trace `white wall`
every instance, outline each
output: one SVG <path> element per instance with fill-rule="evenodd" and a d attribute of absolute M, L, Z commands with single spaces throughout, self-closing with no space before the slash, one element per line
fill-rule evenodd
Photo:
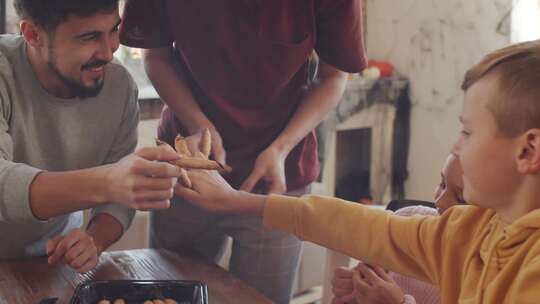
<path fill-rule="evenodd" d="M 411 136 L 409 166 L 410 175 L 405 187 L 408 198 L 431 199 L 433 190 L 439 181 L 439 172 L 444 160 L 459 132 L 458 116 L 461 110 L 462 94 L 459 88 L 465 71 L 488 52 L 508 44 L 510 40 L 510 18 L 504 18 L 511 8 L 513 0 L 367 0 L 367 44 L 369 58 L 393 62 L 398 71 L 409 77 L 411 85 L 411 95 L 413 106 L 411 114 Z"/>

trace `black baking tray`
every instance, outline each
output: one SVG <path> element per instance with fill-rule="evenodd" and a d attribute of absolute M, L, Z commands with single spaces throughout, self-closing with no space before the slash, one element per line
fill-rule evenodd
<path fill-rule="evenodd" d="M 146 300 L 163 299 L 167 298 L 172 299 L 181 304 L 208 304 L 208 294 L 206 284 L 196 281 L 172 280 L 117 280 L 113 281 L 93 281 L 82 284 L 77 287 L 70 303 L 73 304 L 96 304 L 101 300 L 105 299 L 111 301 L 112 304 L 115 299 L 121 298 L 125 300 L 127 304 L 141 304 Z"/>

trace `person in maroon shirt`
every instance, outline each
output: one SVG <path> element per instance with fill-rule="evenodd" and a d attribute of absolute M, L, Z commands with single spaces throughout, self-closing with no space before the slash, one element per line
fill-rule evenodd
<path fill-rule="evenodd" d="M 147 74 L 167 106 L 163 111 L 157 137 L 172 144 L 178 132 L 196 142 L 204 128 L 210 128 L 212 136 L 212 157 L 233 167 L 233 172 L 225 177 L 233 186 L 251 192 L 303 195 L 319 173 L 316 139 L 313 130 L 341 98 L 349 73 L 360 72 L 366 65 L 363 41 L 361 0 L 205 0 L 189 1 L 167 0 L 129 0 L 126 4 L 121 32 L 121 42 L 126 45 L 145 49 L 144 58 Z M 212 259 L 219 257 L 225 234 L 234 238 L 230 267 L 233 273 L 278 303 L 288 303 L 301 247 L 299 240 L 289 235 L 263 228 L 258 220 L 239 216 L 211 215 L 177 199 L 170 210 L 153 213 L 151 219 L 151 245 L 179 251 L 191 246 Z M 310 63 L 315 56 L 319 58 L 318 79 L 311 83 Z"/>

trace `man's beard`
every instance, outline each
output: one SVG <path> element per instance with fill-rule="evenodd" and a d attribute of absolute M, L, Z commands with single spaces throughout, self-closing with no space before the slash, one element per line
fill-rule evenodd
<path fill-rule="evenodd" d="M 73 97 L 77 97 L 83 99 L 96 97 L 101 91 L 104 85 L 104 76 L 99 78 L 95 79 L 92 87 L 88 87 L 83 85 L 81 81 L 78 81 L 63 75 L 58 68 L 56 62 L 56 55 L 51 47 L 50 49 L 48 66 L 58 77 L 66 86 L 70 91 L 70 92 Z M 86 64 L 81 68 L 81 72 L 86 69 L 101 66 L 109 63 L 104 61 L 99 60 L 95 60 Z"/>

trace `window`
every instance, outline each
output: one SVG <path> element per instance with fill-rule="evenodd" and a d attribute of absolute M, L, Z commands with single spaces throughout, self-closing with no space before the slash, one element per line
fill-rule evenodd
<path fill-rule="evenodd" d="M 511 15 L 512 22 L 511 23 L 511 42 L 520 42 L 534 40 L 540 38 L 540 0 L 513 0 L 513 9 Z"/>
<path fill-rule="evenodd" d="M 115 56 L 128 70 L 136 82 L 139 89 L 139 99 L 158 99 L 159 97 L 153 86 L 150 81 L 146 75 L 142 62 L 142 49 L 132 48 L 126 47 L 121 45 L 119 49 L 116 51 Z"/>
<path fill-rule="evenodd" d="M 156 91 L 148 78 L 145 73 L 142 61 L 142 50 L 135 48 L 131 48 L 121 45 L 118 50 L 115 54 L 115 56 L 128 70 L 134 79 L 138 87 L 139 91 L 139 99 L 159 99 L 158 93 Z M 124 8 L 125 2 L 126 1 L 122 0 L 119 2 L 120 6 L 120 13 Z"/>
<path fill-rule="evenodd" d="M 5 33 L 18 33 L 18 18 L 15 11 L 13 7 L 13 0 L 0 0 L 0 20 L 1 24 L 0 28 L 0 32 Z"/>
<path fill-rule="evenodd" d="M 5 31 L 5 0 L 0 0 L 0 34 L 3 34 Z"/>

